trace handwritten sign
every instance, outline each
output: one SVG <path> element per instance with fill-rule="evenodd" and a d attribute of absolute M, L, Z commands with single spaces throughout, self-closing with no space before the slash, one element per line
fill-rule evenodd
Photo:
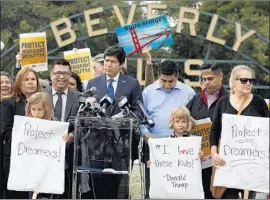
<path fill-rule="evenodd" d="M 12 134 L 11 159 L 10 168 L 10 172 L 8 180 L 8 190 L 25 191 L 33 191 L 39 193 L 45 193 L 62 194 L 64 191 L 64 175 L 65 153 L 65 143 L 62 137 L 64 134 L 68 133 L 68 123 L 64 122 L 52 121 L 20 116 L 15 116 Z"/>
<path fill-rule="evenodd" d="M 83 81 L 92 79 L 94 76 L 92 63 L 90 50 L 89 48 L 86 48 L 82 49 L 76 49 L 69 51 L 65 51 L 64 54 L 64 58 L 69 61 L 73 72 L 77 73 L 81 79 Z"/>
<path fill-rule="evenodd" d="M 235 188 L 244 189 L 261 192 L 269 193 L 269 118 L 254 117 L 223 114 L 222 117 L 222 131 L 220 145 L 220 156 L 226 161 L 226 165 L 217 169 L 214 181 L 214 186 L 224 186 L 230 188 Z"/>
<path fill-rule="evenodd" d="M 136 53 L 141 53 L 143 48 L 147 47 L 151 47 L 151 49 L 158 49 L 163 46 L 169 46 L 174 43 L 166 14 L 158 17 L 145 20 L 137 22 L 120 27 L 116 29 L 116 34 L 120 43 L 120 46 L 123 47 L 128 57 Z"/>
<path fill-rule="evenodd" d="M 163 198 L 176 198 L 191 199 L 189 198 L 204 199 L 204 194 L 202 186 L 201 168 L 201 164 L 199 154 L 201 147 L 201 137 L 181 137 L 177 138 L 165 138 L 149 139 L 150 157 L 151 164 L 150 169 L 150 198 L 154 198 L 158 199 Z"/>
<path fill-rule="evenodd" d="M 212 166 L 211 152 L 210 149 L 210 139 L 209 139 L 211 127 L 212 125 L 210 118 L 206 118 L 206 119 L 197 120 L 196 123 L 195 127 L 190 131 L 191 134 L 197 136 L 201 136 L 202 138 L 201 151 L 205 152 L 204 153 L 204 158 L 202 162 L 202 169 L 208 168 Z"/>
<path fill-rule="evenodd" d="M 47 71 L 48 69 L 47 54 L 47 49 L 46 34 L 45 32 L 42 32 L 38 33 L 28 33 L 20 34 L 20 50 L 23 54 L 23 59 L 21 63 L 22 68 L 31 68 L 36 71 Z"/>

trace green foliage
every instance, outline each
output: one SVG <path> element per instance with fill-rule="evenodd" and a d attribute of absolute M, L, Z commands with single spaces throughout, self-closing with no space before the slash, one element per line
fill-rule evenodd
<path fill-rule="evenodd" d="M 114 33 L 114 29 L 121 26 L 111 6 L 118 5 L 124 19 L 126 21 L 130 12 L 130 7 L 120 8 L 120 5 L 127 6 L 127 3 L 119 0 L 109 1 L 37 1 L 1 1 L 1 39 L 5 44 L 4 52 L 15 44 L 19 44 L 19 33 L 35 32 L 53 22 L 64 17 L 69 17 L 75 14 L 82 13 L 81 18 L 82 32 L 80 29 L 77 19 L 72 19 L 72 29 L 75 31 L 77 38 L 76 42 L 59 49 L 56 43 L 54 35 L 50 27 L 46 31 L 48 50 L 57 49 L 53 55 L 61 57 L 63 51 L 70 50 L 74 48 L 82 48 L 89 47 L 93 56 L 104 51 L 109 45 L 116 44 L 118 41 Z M 220 45 L 205 40 L 199 39 L 206 36 L 211 19 L 211 17 L 201 13 L 196 28 L 197 37 L 190 36 L 188 24 L 183 25 L 182 33 L 175 32 L 180 10 L 179 7 L 197 8 L 199 0 L 185 0 L 177 1 L 173 0 L 160 2 L 168 5 L 168 9 L 157 12 L 160 14 L 166 13 L 174 22 L 172 29 L 175 44 L 168 48 L 163 48 L 152 52 L 153 58 L 161 58 L 192 59 L 190 58 L 203 59 L 206 57 L 209 47 L 211 47 L 209 59 L 224 60 L 241 60 L 245 59 L 235 52 L 229 50 Z M 198 11 L 213 13 L 232 21 L 237 22 L 251 30 L 252 29 L 266 38 L 269 38 L 269 10 L 270 6 L 268 1 L 223 1 L 203 0 Z M 239 51 L 249 56 L 269 70 L 269 44 L 264 43 L 257 36 L 252 36 L 242 43 Z M 90 16 L 94 19 L 99 18 L 100 24 L 93 27 L 95 30 L 107 27 L 110 34 L 89 38 L 83 12 L 97 7 L 104 7 L 104 12 Z M 235 41 L 235 25 L 220 20 L 214 35 L 225 40 L 227 46 L 232 47 Z M 15 56 L 20 49 L 17 47 L 1 60 L 1 68 L 10 72 L 15 62 Z M 261 69 L 256 68 L 257 77 L 260 84 L 269 84 L 269 74 L 264 74 Z M 133 22 L 145 19 L 145 12 L 137 6 Z M 227 79 L 229 72 L 233 66 L 229 64 L 222 64 Z M 130 63 L 129 70 L 135 77 L 136 63 Z M 181 74 L 181 80 L 187 77 L 183 70 L 184 63 L 179 63 Z M 229 80 L 225 79 L 224 83 L 227 84 Z M 142 1 L 137 1 L 137 4 L 142 3 Z M 242 30 L 242 35 L 247 31 Z M 158 64 L 154 62 L 154 67 Z M 49 60 L 49 64 L 53 61 Z"/>

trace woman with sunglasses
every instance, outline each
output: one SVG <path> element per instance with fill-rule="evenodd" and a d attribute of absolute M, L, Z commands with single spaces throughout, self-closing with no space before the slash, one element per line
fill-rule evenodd
<path fill-rule="evenodd" d="M 218 150 L 218 145 L 221 137 L 222 123 L 222 113 L 233 114 L 237 114 L 239 109 L 243 101 L 243 103 L 241 115 L 259 117 L 269 117 L 269 112 L 266 103 L 262 97 L 258 95 L 252 94 L 252 89 L 255 83 L 255 73 L 252 69 L 244 65 L 240 65 L 233 68 L 230 78 L 229 82 L 230 88 L 230 95 L 222 97 L 218 102 L 214 115 L 210 135 L 211 150 L 212 160 L 212 164 L 216 167 L 225 165 L 225 161 L 219 157 Z M 240 193 L 243 198 L 243 190 L 239 189 L 227 188 L 222 197 L 222 199 L 238 199 Z M 249 199 L 255 199 L 257 193 L 250 191 L 249 194 Z"/>

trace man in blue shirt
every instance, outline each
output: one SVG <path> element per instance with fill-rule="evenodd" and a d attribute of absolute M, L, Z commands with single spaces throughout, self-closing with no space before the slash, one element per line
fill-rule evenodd
<path fill-rule="evenodd" d="M 146 143 L 150 137 L 168 137 L 172 134 L 172 130 L 168 126 L 169 122 L 169 118 L 171 111 L 175 108 L 179 106 L 184 106 L 192 99 L 195 94 L 194 90 L 189 86 L 178 81 L 178 72 L 176 63 L 167 59 L 166 61 L 162 62 L 158 71 L 159 75 L 159 79 L 155 82 L 144 89 L 143 94 L 144 106 L 147 112 L 151 119 L 155 122 L 155 126 L 151 128 L 145 125 L 141 125 L 141 132 L 144 137 Z M 145 177 L 146 193 L 145 198 L 149 198 L 150 178 L 150 170 L 146 166 L 145 171 Z M 149 157 L 147 145 L 144 145 L 144 158 L 145 164 Z"/>

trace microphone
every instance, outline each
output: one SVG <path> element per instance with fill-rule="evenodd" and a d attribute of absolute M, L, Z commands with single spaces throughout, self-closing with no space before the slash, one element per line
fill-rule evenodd
<path fill-rule="evenodd" d="M 96 110 L 99 106 L 99 105 L 95 96 L 91 97 L 86 98 L 84 106 L 81 108 L 81 112 L 83 112 L 87 110 Z"/>
<path fill-rule="evenodd" d="M 146 120 L 146 124 L 151 127 L 154 127 L 155 125 L 154 121 L 151 119 L 150 118 L 143 105 L 141 101 L 139 99 L 136 103 L 139 107 L 143 114 Z"/>
<path fill-rule="evenodd" d="M 107 114 L 106 109 L 115 102 L 114 101 L 107 93 L 100 101 L 99 103 L 100 105 L 99 112 L 102 116 L 106 116 Z"/>
<path fill-rule="evenodd" d="M 138 119 L 138 117 L 134 114 L 136 113 L 133 113 L 130 109 L 131 106 L 130 105 L 128 102 L 128 100 L 126 96 L 122 96 L 119 98 L 118 105 L 120 109 L 125 111 L 126 112 L 126 116 L 136 118 L 134 119 Z"/>
<path fill-rule="evenodd" d="M 96 87 L 94 86 L 92 87 L 91 88 L 87 90 L 82 93 L 82 97 L 86 97 L 93 96 L 96 91 Z"/>
<path fill-rule="evenodd" d="M 128 116 L 129 114 L 130 116 L 130 108 L 129 110 L 130 105 L 129 105 L 127 97 L 123 96 L 122 96 L 118 99 L 120 99 L 118 103 L 118 105 L 120 108 L 125 110 Z"/>

